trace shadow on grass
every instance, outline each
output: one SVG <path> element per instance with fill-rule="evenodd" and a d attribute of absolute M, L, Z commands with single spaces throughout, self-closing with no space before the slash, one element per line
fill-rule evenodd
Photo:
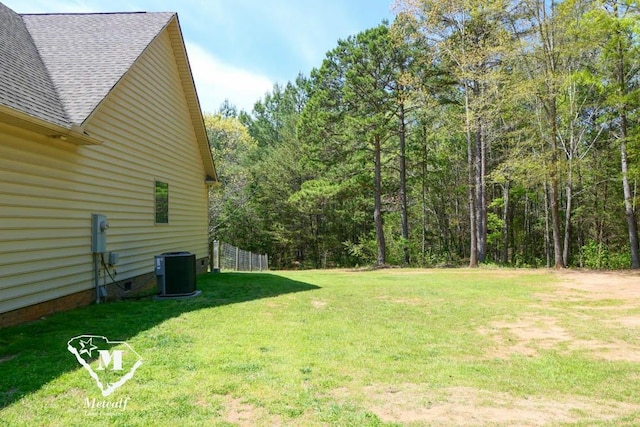
<path fill-rule="evenodd" d="M 219 274 L 205 274 L 198 277 L 198 289 L 202 291 L 202 295 L 194 299 L 153 301 L 149 298 L 89 306 L 58 314 L 30 324 L 0 329 L 0 410 L 39 388 L 66 372 L 81 368 L 75 358 L 67 350 L 67 343 L 71 338 L 81 335 L 101 335 L 113 340 L 125 341 L 143 331 L 186 312 L 310 290 L 319 289 L 317 286 L 266 273 L 223 273 Z"/>

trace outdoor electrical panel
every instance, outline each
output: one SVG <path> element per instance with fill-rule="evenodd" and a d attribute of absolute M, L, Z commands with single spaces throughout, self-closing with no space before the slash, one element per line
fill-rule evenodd
<path fill-rule="evenodd" d="M 119 263 L 119 254 L 116 252 L 109 252 L 108 257 L 108 264 L 113 266 Z"/>
<path fill-rule="evenodd" d="M 160 294 L 163 295 L 166 293 L 165 276 L 165 259 L 163 255 L 155 256 L 155 273 L 157 277 L 157 281 Z"/>
<path fill-rule="evenodd" d="M 106 216 L 101 214 L 92 214 L 92 253 L 106 253 L 106 231 L 109 226 Z"/>

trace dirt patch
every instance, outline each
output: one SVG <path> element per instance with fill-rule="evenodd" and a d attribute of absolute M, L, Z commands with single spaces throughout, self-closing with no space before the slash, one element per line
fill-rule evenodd
<path fill-rule="evenodd" d="M 495 347 L 490 350 L 489 357 L 506 358 L 512 355 L 517 355 L 534 356 L 542 349 L 551 349 L 557 346 L 558 343 L 571 341 L 574 338 L 565 329 L 557 325 L 557 320 L 551 317 L 530 316 L 526 319 L 521 319 L 511 322 L 494 322 L 487 328 L 479 328 L 478 332 L 484 335 L 490 336 L 495 342 Z"/>
<path fill-rule="evenodd" d="M 577 351 L 588 355 L 596 359 L 602 360 L 613 361 L 640 362 L 640 347 L 631 344 L 625 341 L 617 339 L 613 339 L 608 342 L 597 340 L 575 340 L 570 343 L 567 350 L 568 352 Z"/>
<path fill-rule="evenodd" d="M 272 300 L 269 300 L 264 303 L 266 307 L 274 308 L 278 308 L 283 307 L 283 304 L 281 303 L 276 302 Z"/>
<path fill-rule="evenodd" d="M 269 414 L 266 409 L 252 405 L 240 399 L 226 396 L 223 403 L 224 409 L 223 417 L 226 422 L 243 426 L 280 426 L 284 424 L 281 418 L 276 415 Z"/>
<path fill-rule="evenodd" d="M 366 409 L 374 413 L 384 422 L 407 423 L 428 423 L 428 425 L 501 425 L 540 426 L 552 424 L 582 422 L 609 421 L 640 410 L 640 405 L 627 404 L 614 401 L 597 401 L 575 396 L 563 396 L 554 400 L 534 397 L 519 397 L 500 392 L 493 392 L 467 387 L 450 387 L 439 389 L 433 389 L 427 384 L 405 384 L 396 385 L 372 385 L 351 393 L 344 388 L 335 390 L 333 394 L 336 399 L 354 399 L 362 402 Z"/>
<path fill-rule="evenodd" d="M 418 298 L 398 298 L 392 297 L 388 295 L 382 295 L 375 298 L 382 301 L 413 306 L 419 306 L 425 304 L 425 300 Z"/>
<path fill-rule="evenodd" d="M 628 328 L 640 328 L 640 316 L 627 316 L 625 317 L 619 317 L 613 320 L 609 321 L 611 323 L 616 323 Z"/>
<path fill-rule="evenodd" d="M 508 358 L 513 355 L 536 356 L 542 350 L 556 349 L 561 353 L 579 352 L 595 359 L 617 361 L 640 362 L 640 347 L 619 339 L 612 339 L 608 341 L 594 340 L 577 340 L 564 328 L 557 325 L 556 320 L 550 317 L 533 317 L 529 319 L 512 322 L 493 322 L 489 328 L 481 328 L 477 331 L 484 335 L 489 336 L 494 340 L 495 346 L 488 351 L 488 356 L 492 358 Z"/>
<path fill-rule="evenodd" d="M 563 294 L 562 290 L 566 290 L 573 291 L 574 295 L 584 299 L 593 300 L 607 299 L 630 300 L 640 300 L 640 273 L 619 271 L 613 272 L 597 272 L 574 270 L 557 271 L 559 294 Z"/>
<path fill-rule="evenodd" d="M 573 338 L 565 329 L 557 325 L 557 320 L 552 317 L 541 316 L 532 318 L 523 319 L 513 322 L 494 322 L 493 325 L 495 329 L 507 330 L 519 340 L 524 341 L 529 341 L 548 342 L 551 344 L 562 341 L 568 341 Z"/>
<path fill-rule="evenodd" d="M 318 300 L 315 300 L 311 301 L 311 303 L 314 308 L 319 309 L 325 307 L 327 304 L 327 302 L 325 301 Z"/>
<path fill-rule="evenodd" d="M 619 361 L 640 361 L 640 347 L 634 343 L 612 338 L 605 341 L 593 339 L 576 339 L 571 331 L 559 325 L 558 318 L 531 313 L 524 313 L 521 318 L 511 321 L 494 321 L 487 327 L 478 328 L 478 332 L 493 339 L 496 345 L 488 352 L 489 357 L 503 358 L 515 355 L 536 356 L 541 350 L 556 349 L 562 352 L 580 351 L 596 359 Z M 576 322 L 585 321 L 593 321 L 594 317 L 601 319 L 605 311 L 613 311 L 612 318 L 602 320 L 603 324 L 618 327 L 640 329 L 640 315 L 619 316 L 615 314 L 623 310 L 631 310 L 640 306 L 640 274 L 633 272 L 589 272 L 568 270 L 555 273 L 559 279 L 554 290 L 538 296 L 542 304 L 536 306 L 543 309 L 554 309 L 554 302 L 573 302 L 572 311 L 564 313 L 571 315 Z"/>

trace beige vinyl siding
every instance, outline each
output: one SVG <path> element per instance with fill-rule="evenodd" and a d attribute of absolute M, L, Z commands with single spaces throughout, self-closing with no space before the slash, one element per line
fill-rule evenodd
<path fill-rule="evenodd" d="M 0 230 L 0 312 L 6 311 L 87 289 L 92 279 L 90 245 L 90 218 L 82 214 L 87 204 L 76 198 L 90 187 L 81 176 L 76 175 L 77 147 L 61 142 L 26 134 L 10 135 L 6 133 L 7 128 L 0 128 Z"/>
<path fill-rule="evenodd" d="M 0 125 L 0 312 L 5 312 L 87 289 L 93 288 L 91 244 L 91 213 L 106 214 L 110 227 L 107 232 L 107 250 L 120 253 L 119 263 L 116 267 L 118 281 L 153 271 L 153 256 L 163 252 L 183 250 L 195 253 L 199 258 L 207 256 L 208 207 L 207 190 L 204 181 L 206 175 L 169 37 L 166 29 L 148 48 L 84 125 L 90 136 L 105 142 L 99 146 L 78 146 Z M 155 224 L 154 184 L 156 180 L 169 183 L 169 224 Z"/>

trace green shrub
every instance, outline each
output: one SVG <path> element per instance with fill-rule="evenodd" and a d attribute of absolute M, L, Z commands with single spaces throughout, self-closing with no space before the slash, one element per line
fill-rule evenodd
<path fill-rule="evenodd" d="M 582 267 L 593 269 L 625 269 L 630 267 L 630 259 L 628 254 L 621 251 L 610 251 L 608 247 L 601 243 L 591 240 L 581 248 L 580 255 L 580 263 Z"/>

